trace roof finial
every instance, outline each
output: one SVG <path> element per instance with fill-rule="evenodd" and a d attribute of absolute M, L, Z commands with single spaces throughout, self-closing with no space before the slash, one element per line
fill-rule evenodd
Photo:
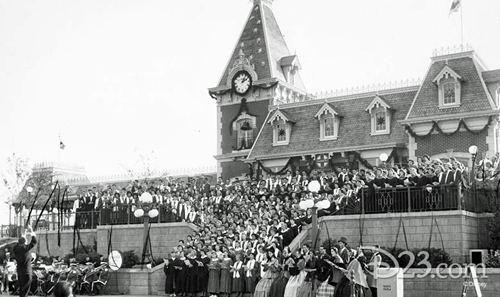
<path fill-rule="evenodd" d="M 253 2 L 255 6 L 256 5 L 261 4 L 261 3 L 264 4 L 272 5 L 272 4 L 274 0 L 253 0 Z M 252 1 L 252 0 L 249 0 L 251 1 Z"/>

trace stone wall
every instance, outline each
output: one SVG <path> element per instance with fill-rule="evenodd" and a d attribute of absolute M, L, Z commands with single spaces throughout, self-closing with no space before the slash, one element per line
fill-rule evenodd
<path fill-rule="evenodd" d="M 452 267 L 454 268 L 439 270 L 433 269 L 427 273 L 424 269 L 408 269 L 404 275 L 403 285 L 404 297 L 428 297 L 432 296 L 449 297 L 455 297 L 460 296 L 464 282 L 467 280 L 464 268 Z M 112 275 L 107 285 L 106 290 L 106 294 L 141 295 L 165 295 L 164 290 L 164 284 L 165 278 L 162 264 L 150 270 L 146 269 L 121 269 Z M 484 270 L 480 268 L 477 274 L 482 296 L 487 297 L 498 297 L 500 290 L 500 269 L 496 269 L 488 268 Z M 473 297 L 477 296 L 474 287 L 469 287 L 467 297 Z M 243 297 L 252 297 L 248 293 Z M 382 292 L 378 296 L 384 296 Z M 231 297 L 236 296 L 236 294 L 232 294 Z"/>
<path fill-rule="evenodd" d="M 107 255 L 110 233 L 112 238 L 111 243 L 111 249 L 116 250 L 125 251 L 134 250 L 137 255 L 141 256 L 143 249 L 143 238 L 144 226 L 141 224 L 136 224 L 132 225 L 98 226 L 97 247 L 99 253 Z M 156 258 L 165 258 L 172 249 L 178 245 L 179 240 L 186 240 L 187 235 L 192 234 L 197 227 L 195 225 L 187 223 L 164 223 L 158 224 L 156 223 L 151 225 L 150 234 L 153 256 Z"/>
<path fill-rule="evenodd" d="M 68 253 L 72 252 L 73 246 L 73 242 L 74 234 L 73 230 L 65 230 L 60 232 L 60 241 L 61 247 L 58 246 L 58 231 L 37 231 L 38 244 L 36 248 L 36 252 L 38 255 L 49 256 L 58 256 L 62 257 Z M 80 230 L 80 236 L 81 244 L 86 245 L 93 245 L 97 237 L 97 229 L 88 229 L 86 230 Z M 75 245 L 76 247 L 78 237 L 76 235 L 75 240 Z"/>
<path fill-rule="evenodd" d="M 143 247 L 143 234 L 144 228 L 143 224 L 100 226 L 96 229 L 80 230 L 81 243 L 85 245 L 93 245 L 97 240 L 97 252 L 103 255 L 108 255 L 109 236 L 111 233 L 111 248 L 114 250 L 124 251 L 133 250 L 141 258 Z M 187 236 L 193 232 L 197 227 L 192 224 L 184 223 L 166 223 L 158 224 L 156 223 L 151 225 L 150 233 L 153 255 L 156 258 L 162 258 L 167 256 L 170 251 L 176 246 L 181 239 L 185 240 Z M 57 231 L 38 231 L 37 234 L 39 242 L 37 249 L 37 254 L 45 256 L 51 255 L 54 256 L 63 256 L 71 252 L 73 245 L 73 230 L 66 230 L 60 232 L 61 240 L 61 247 L 58 246 L 57 241 L 58 234 Z"/>
<path fill-rule="evenodd" d="M 450 255 L 455 263 L 468 263 L 469 249 L 488 248 L 488 234 L 484 225 L 485 219 L 492 215 L 484 214 L 478 214 L 457 210 L 455 211 L 421 212 L 417 213 L 392 213 L 361 215 L 331 216 L 320 218 L 320 242 L 330 238 L 338 239 L 343 236 L 347 238 L 348 242 L 351 246 L 357 246 L 362 240 L 363 245 L 372 245 L 376 244 L 387 247 L 393 247 L 397 241 L 397 247 L 406 248 L 405 237 L 403 227 L 399 228 L 400 218 L 403 222 L 409 249 L 427 247 L 431 238 L 431 247 L 444 248 Z M 328 233 L 324 228 L 328 228 Z"/>
<path fill-rule="evenodd" d="M 457 297 L 461 295 L 463 284 L 468 278 L 464 278 L 465 274 L 465 268 L 454 268 L 441 271 L 434 269 L 424 277 L 417 277 L 425 274 L 422 269 L 409 269 L 404 275 L 404 297 L 429 297 L 433 296 L 446 297 Z M 496 297 L 500 295 L 500 269 L 496 268 L 488 268 L 484 270 L 481 268 L 478 269 L 478 281 L 481 291 L 483 297 Z M 477 296 L 475 288 L 468 286 L 467 297 L 473 297 Z M 409 274 L 414 272 L 416 278 Z"/>

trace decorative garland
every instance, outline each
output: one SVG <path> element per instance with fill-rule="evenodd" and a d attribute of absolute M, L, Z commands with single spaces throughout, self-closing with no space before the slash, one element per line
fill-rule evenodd
<path fill-rule="evenodd" d="M 350 168 L 351 172 L 354 168 L 354 165 L 356 161 L 360 162 L 363 166 L 369 169 L 373 169 L 373 166 L 367 161 L 363 158 L 361 156 L 358 152 L 355 151 L 353 152 L 354 158 L 350 165 Z M 392 156 L 392 153 L 391 154 Z"/>
<path fill-rule="evenodd" d="M 451 136 L 455 134 L 463 127 L 465 128 L 467 132 L 471 133 L 476 135 L 481 133 L 487 129 L 490 125 L 493 119 L 490 115 L 487 124 L 480 130 L 476 131 L 470 130 L 470 129 L 465 122 L 464 119 L 461 119 L 456 130 L 450 133 L 447 133 L 443 132 L 436 121 L 433 121 L 433 123 L 432 127 L 428 133 L 424 135 L 418 135 L 411 129 L 410 125 L 405 125 L 405 129 L 412 137 L 417 138 L 425 138 L 429 136 L 436 130 L 439 134 L 447 136 Z"/>
<path fill-rule="evenodd" d="M 388 157 L 388 158 L 386 162 L 389 163 L 393 158 L 395 163 L 397 163 L 399 158 L 399 157 L 397 153 L 397 149 L 396 147 L 394 148 L 393 149 Z"/>
<path fill-rule="evenodd" d="M 244 111 L 246 114 L 252 117 L 257 117 L 257 115 L 255 115 L 249 112 L 246 98 L 243 98 L 241 101 L 240 107 L 238 112 L 236 116 L 234 117 L 230 123 L 229 127 L 229 131 L 230 135 L 232 135 L 233 129 L 232 130 L 232 125 Z"/>
<path fill-rule="evenodd" d="M 273 172 L 271 169 L 264 167 L 261 161 L 259 160 L 257 160 L 258 167 L 266 172 L 267 174 L 272 175 L 280 175 L 284 173 L 292 164 L 294 158 L 289 158 L 288 162 L 286 164 L 282 169 L 277 172 Z"/>
<path fill-rule="evenodd" d="M 217 97 L 216 96 L 224 95 L 230 92 L 231 98 L 232 98 L 233 91 L 232 88 L 230 88 L 226 90 L 216 91 L 209 91 L 209 92 L 210 97 L 217 101 Z M 278 84 L 278 81 L 275 82 L 270 84 L 262 85 L 264 86 L 254 85 L 252 86 L 254 91 L 253 92 L 255 93 L 257 89 L 262 89 L 266 90 L 272 88 Z"/>

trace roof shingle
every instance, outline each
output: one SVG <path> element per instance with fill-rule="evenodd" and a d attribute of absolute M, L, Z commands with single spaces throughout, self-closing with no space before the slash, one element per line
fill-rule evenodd
<path fill-rule="evenodd" d="M 320 101 L 313 102 L 309 105 L 297 107 L 280 107 L 281 111 L 285 110 L 295 121 L 291 132 L 289 145 L 279 146 L 273 146 L 273 129 L 271 125 L 266 124 L 259 135 L 249 158 L 265 158 L 269 156 L 284 154 L 291 154 L 298 155 L 313 150 L 322 150 L 326 152 L 339 151 L 343 148 L 391 143 L 407 143 L 408 137 L 402 125 L 397 122 L 404 119 L 408 111 L 411 102 L 417 91 L 406 91 L 408 92 L 384 95 L 384 100 L 394 108 L 392 116 L 390 134 L 384 135 L 371 136 L 371 116 L 365 110 L 375 97 L 368 96 L 330 102 L 331 106 L 343 116 L 340 122 L 337 140 L 320 141 L 320 123 L 315 115 L 324 103 Z"/>

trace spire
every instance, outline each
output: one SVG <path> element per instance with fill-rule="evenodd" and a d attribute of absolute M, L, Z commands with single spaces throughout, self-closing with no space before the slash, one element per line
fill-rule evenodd
<path fill-rule="evenodd" d="M 228 86 L 231 78 L 229 76 L 231 71 L 244 62 L 255 72 L 255 77 L 254 81 L 269 78 L 276 78 L 286 82 L 288 77 L 286 73 L 287 69 L 286 65 L 282 65 L 283 58 L 290 57 L 291 53 L 285 41 L 271 8 L 273 0 L 253 0 L 253 5 L 245 25 L 221 77 L 218 86 Z M 295 75 L 294 86 L 304 89 L 300 76 Z"/>
<path fill-rule="evenodd" d="M 258 5 L 262 3 L 264 4 L 271 5 L 272 5 L 272 4 L 274 0 L 253 0 L 254 4 L 254 5 Z"/>

